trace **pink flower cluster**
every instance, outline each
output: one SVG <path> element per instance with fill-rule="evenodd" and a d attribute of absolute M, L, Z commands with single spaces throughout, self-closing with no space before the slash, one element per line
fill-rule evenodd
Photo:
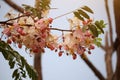
<path fill-rule="evenodd" d="M 61 51 L 59 55 L 60 55 L 61 57 L 62 53 L 66 52 L 67 54 L 70 53 L 73 57 L 73 59 L 76 59 L 77 55 L 76 54 L 80 55 L 86 52 L 89 52 L 87 53 L 91 54 L 90 50 L 93 50 L 95 48 L 94 45 L 94 38 L 90 31 L 88 30 L 84 32 L 79 28 L 78 28 L 72 32 L 69 33 L 64 35 L 64 39 L 62 44 L 61 45 L 62 48 L 60 48 Z"/>
<path fill-rule="evenodd" d="M 17 43 L 19 48 L 21 48 L 23 44 L 24 46 L 25 44 L 26 48 L 30 49 L 31 52 L 36 53 L 44 52 L 44 48 L 47 47 L 48 47 L 53 50 L 54 48 L 53 44 L 52 43 L 51 45 L 52 41 L 49 41 L 48 37 L 49 39 L 52 35 L 50 33 L 49 25 L 52 21 L 52 18 L 47 18 L 49 19 L 42 19 L 35 21 L 34 25 L 30 26 L 28 26 L 21 24 L 15 23 L 11 26 L 8 26 L 8 27 L 4 29 L 3 34 L 7 35 L 8 39 L 7 38 L 7 43 L 11 44 L 12 42 Z"/>
<path fill-rule="evenodd" d="M 22 48 L 22 44 L 23 45 L 31 51 L 29 52 L 36 53 L 42 53 L 46 47 L 57 52 L 58 52 L 59 57 L 60 55 L 61 57 L 63 53 L 70 54 L 73 56 L 73 59 L 76 59 L 77 55 L 80 55 L 86 52 L 91 53 L 90 50 L 94 49 L 94 37 L 92 33 L 91 33 L 89 29 L 82 30 L 84 26 L 82 27 L 81 28 L 78 24 L 76 28 L 71 29 L 71 31 L 67 32 L 68 33 L 62 35 L 62 42 L 58 43 L 57 41 L 58 37 L 53 36 L 51 33 L 51 29 L 50 24 L 51 24 L 53 20 L 52 18 L 44 19 L 45 18 L 34 20 L 28 20 L 27 21 L 28 17 L 27 18 L 17 21 L 19 22 L 14 22 L 13 25 L 11 25 L 5 28 L 2 33 L 6 35 L 7 37 L 7 43 L 11 44 L 12 42 L 17 44 L 19 48 Z M 84 22 L 81 24 L 85 25 L 89 24 L 89 22 L 87 23 Z M 32 24 L 28 26 L 27 23 L 31 23 Z M 90 22 L 92 22 L 91 20 Z"/>

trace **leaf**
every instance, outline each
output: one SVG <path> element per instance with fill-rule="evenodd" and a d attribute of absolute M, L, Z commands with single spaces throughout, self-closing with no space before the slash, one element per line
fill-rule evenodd
<path fill-rule="evenodd" d="M 88 25 L 89 27 L 89 28 L 95 37 L 98 37 L 98 32 L 96 26 L 92 24 Z"/>
<path fill-rule="evenodd" d="M 19 80 L 20 74 L 18 72 L 15 76 L 15 80 Z"/>
<path fill-rule="evenodd" d="M 40 2 L 40 6 L 39 7 L 43 9 L 41 10 L 46 10 L 50 9 L 50 0 L 41 0 Z"/>
<path fill-rule="evenodd" d="M 97 38 L 96 37 L 97 41 L 102 41 L 102 39 L 101 38 Z"/>
<path fill-rule="evenodd" d="M 87 30 L 88 26 L 86 25 L 85 25 L 82 27 L 82 31 L 85 32 Z"/>
<path fill-rule="evenodd" d="M 0 51 L 3 55 L 5 59 L 9 61 L 10 68 L 14 68 L 15 63 L 19 68 L 14 71 L 12 75 L 12 76 L 14 79 L 15 80 L 21 80 L 23 76 L 24 78 L 26 74 L 26 71 L 31 79 L 32 80 L 37 80 L 37 74 L 35 70 L 28 64 L 24 58 L 25 57 L 23 57 L 16 51 L 11 48 L 8 44 L 3 41 L 0 40 Z M 19 73 L 17 72 L 20 71 Z M 25 67 L 26 66 L 28 67 Z"/>
<path fill-rule="evenodd" d="M 100 25 L 103 25 L 104 23 L 104 21 L 102 20 L 100 20 Z"/>
<path fill-rule="evenodd" d="M 29 5 L 23 4 L 22 5 L 26 11 L 32 12 L 30 11 L 34 9 L 34 8 Z"/>
<path fill-rule="evenodd" d="M 2 51 L 1 47 L 0 49 L 5 59 L 8 60 L 8 55 L 7 55 L 6 51 Z"/>
<path fill-rule="evenodd" d="M 101 43 L 102 39 L 100 38 L 95 38 L 94 40 L 94 44 L 98 46 L 99 48 L 101 45 Z"/>
<path fill-rule="evenodd" d="M 26 72 L 24 71 L 21 72 L 22 76 L 22 77 L 26 78 L 27 76 L 26 77 Z"/>
<path fill-rule="evenodd" d="M 35 68 L 34 70 L 32 66 L 25 65 L 27 71 L 30 78 L 31 76 L 32 80 L 37 80 L 37 74 L 36 76 L 37 72 L 35 70 Z"/>
<path fill-rule="evenodd" d="M 89 15 L 85 12 L 82 10 L 78 10 L 79 14 L 80 14 L 85 17 L 85 18 L 90 19 Z"/>
<path fill-rule="evenodd" d="M 24 58 L 22 56 L 21 59 L 22 67 L 24 67 L 25 63 Z"/>
<path fill-rule="evenodd" d="M 94 12 L 87 6 L 83 6 L 85 7 L 80 8 L 88 12 L 93 14 Z"/>
<path fill-rule="evenodd" d="M 10 69 L 14 68 L 15 64 L 15 61 L 9 61 Z"/>
<path fill-rule="evenodd" d="M 14 70 L 14 71 L 12 75 L 12 79 L 13 78 L 17 75 L 18 71 L 18 69 Z"/>
<path fill-rule="evenodd" d="M 83 21 L 84 21 L 84 18 L 80 16 L 81 15 L 77 12 L 74 12 L 74 15 L 79 19 Z"/>
<path fill-rule="evenodd" d="M 96 25 L 98 29 L 100 29 L 101 32 L 104 33 L 104 31 L 99 22 L 100 21 L 96 21 L 95 24 Z M 102 21 L 101 23 L 103 23 Z"/>

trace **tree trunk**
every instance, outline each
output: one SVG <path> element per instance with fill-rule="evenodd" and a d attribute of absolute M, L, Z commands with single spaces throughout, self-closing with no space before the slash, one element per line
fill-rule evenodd
<path fill-rule="evenodd" d="M 41 60 L 41 54 L 35 54 L 34 61 L 34 67 L 36 70 L 38 74 L 38 80 L 42 80 L 42 73 Z"/>
<path fill-rule="evenodd" d="M 118 45 L 116 51 L 117 49 L 117 63 L 115 73 L 113 79 L 114 80 L 120 80 L 120 30 L 119 32 L 120 28 L 120 0 L 114 0 L 114 9 L 115 19 L 116 27 L 116 31 L 118 42 L 117 43 Z"/>

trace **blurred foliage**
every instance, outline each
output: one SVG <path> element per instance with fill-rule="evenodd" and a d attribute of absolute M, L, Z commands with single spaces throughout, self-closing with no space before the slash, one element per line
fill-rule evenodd
<path fill-rule="evenodd" d="M 36 3 L 36 5 L 37 6 L 33 7 L 29 5 L 23 4 L 22 6 L 24 7 L 25 11 L 30 12 L 28 13 L 32 13 L 32 15 L 34 15 L 36 17 L 41 18 L 42 16 L 40 15 L 44 14 L 45 11 L 50 9 L 50 1 L 52 0 L 40 0 L 40 2 Z"/>
<path fill-rule="evenodd" d="M 0 51 L 1 53 L 8 62 L 10 67 L 10 69 L 12 69 L 16 67 L 17 69 L 14 70 L 12 76 L 13 79 L 14 77 L 14 80 L 23 80 L 21 79 L 26 78 L 27 75 L 27 73 L 29 77 L 33 80 L 37 80 L 37 74 L 35 70 L 34 70 L 32 66 L 30 66 L 24 58 L 25 57 L 23 57 L 16 51 L 11 48 L 8 44 L 3 41 L 0 40 Z"/>
<path fill-rule="evenodd" d="M 88 14 L 88 12 L 93 14 L 93 12 L 88 6 L 85 6 L 81 7 L 81 8 L 76 10 L 76 11 L 73 12 L 75 16 L 79 19 L 83 21 L 84 21 L 86 17 L 86 19 L 90 19 L 90 18 Z"/>

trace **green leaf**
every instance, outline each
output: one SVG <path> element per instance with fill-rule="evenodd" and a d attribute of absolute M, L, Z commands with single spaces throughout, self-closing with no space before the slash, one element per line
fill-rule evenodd
<path fill-rule="evenodd" d="M 99 21 L 96 21 L 95 24 L 99 30 L 103 33 L 104 33 L 104 31 L 102 27 L 100 26 L 104 23 L 102 21 L 100 25 Z"/>
<path fill-rule="evenodd" d="M 12 75 L 12 79 L 13 78 L 17 75 L 18 71 L 18 69 L 14 70 L 14 71 Z"/>
<path fill-rule="evenodd" d="M 50 1 L 52 0 L 41 0 L 40 2 L 40 6 L 39 7 L 43 9 L 41 10 L 46 10 L 50 9 Z"/>
<path fill-rule="evenodd" d="M 100 20 L 100 25 L 103 25 L 104 23 L 104 21 L 102 20 Z"/>
<path fill-rule="evenodd" d="M 97 41 L 102 41 L 102 39 L 101 38 L 97 38 L 96 37 Z"/>
<path fill-rule="evenodd" d="M 0 48 L 1 51 L 3 55 L 6 60 L 10 60 L 8 58 L 7 52 L 6 54 L 6 51 L 2 51 L 2 48 Z"/>
<path fill-rule="evenodd" d="M 96 44 L 99 48 L 101 46 L 101 42 L 97 42 Z"/>
<path fill-rule="evenodd" d="M 84 21 L 84 18 L 80 16 L 81 15 L 77 12 L 74 12 L 74 15 L 79 19 L 83 21 Z"/>
<path fill-rule="evenodd" d="M 90 19 L 89 15 L 85 12 L 82 10 L 78 10 L 79 14 L 83 16 L 88 19 Z"/>
<path fill-rule="evenodd" d="M 94 44 L 99 47 L 101 46 L 101 43 L 102 39 L 101 38 L 97 38 L 97 36 L 94 40 Z"/>
<path fill-rule="evenodd" d="M 94 13 L 88 6 L 84 6 L 83 8 L 82 6 L 82 9 L 88 12 L 93 14 Z"/>
<path fill-rule="evenodd" d="M 33 79 L 31 80 L 37 80 L 37 74 L 36 76 L 37 73 L 33 68 L 32 66 L 25 65 L 27 71 L 29 76 Z"/>
<path fill-rule="evenodd" d="M 15 61 L 9 61 L 10 69 L 13 69 L 15 65 Z"/>
<path fill-rule="evenodd" d="M 31 10 L 35 9 L 29 5 L 23 4 L 22 5 L 26 11 L 31 12 Z"/>
<path fill-rule="evenodd" d="M 21 57 L 22 68 L 23 66 L 24 68 L 25 62 L 25 61 L 23 57 Z"/>
<path fill-rule="evenodd" d="M 10 68 L 14 68 L 15 64 L 19 67 L 19 68 L 14 71 L 12 75 L 12 76 L 14 79 L 15 80 L 19 80 L 23 78 L 21 77 L 25 77 L 27 71 L 28 73 L 28 74 L 31 79 L 32 80 L 37 80 L 37 74 L 35 70 L 28 64 L 24 58 L 25 57 L 23 57 L 16 51 L 11 48 L 8 44 L 3 41 L 0 40 L 0 51 L 3 55 L 5 59 L 9 61 Z M 28 67 L 25 67 L 26 66 Z"/>
<path fill-rule="evenodd" d="M 85 32 L 88 28 L 87 24 L 86 26 L 85 24 L 82 28 L 82 31 Z"/>
<path fill-rule="evenodd" d="M 24 78 L 28 77 L 26 76 L 26 72 L 24 71 L 21 72 L 23 78 Z"/>
<path fill-rule="evenodd" d="M 92 33 L 95 37 L 98 37 L 98 32 L 96 26 L 92 24 L 88 25 L 88 26 Z"/>
<path fill-rule="evenodd" d="M 20 74 L 18 72 L 15 76 L 15 80 L 19 80 Z"/>

